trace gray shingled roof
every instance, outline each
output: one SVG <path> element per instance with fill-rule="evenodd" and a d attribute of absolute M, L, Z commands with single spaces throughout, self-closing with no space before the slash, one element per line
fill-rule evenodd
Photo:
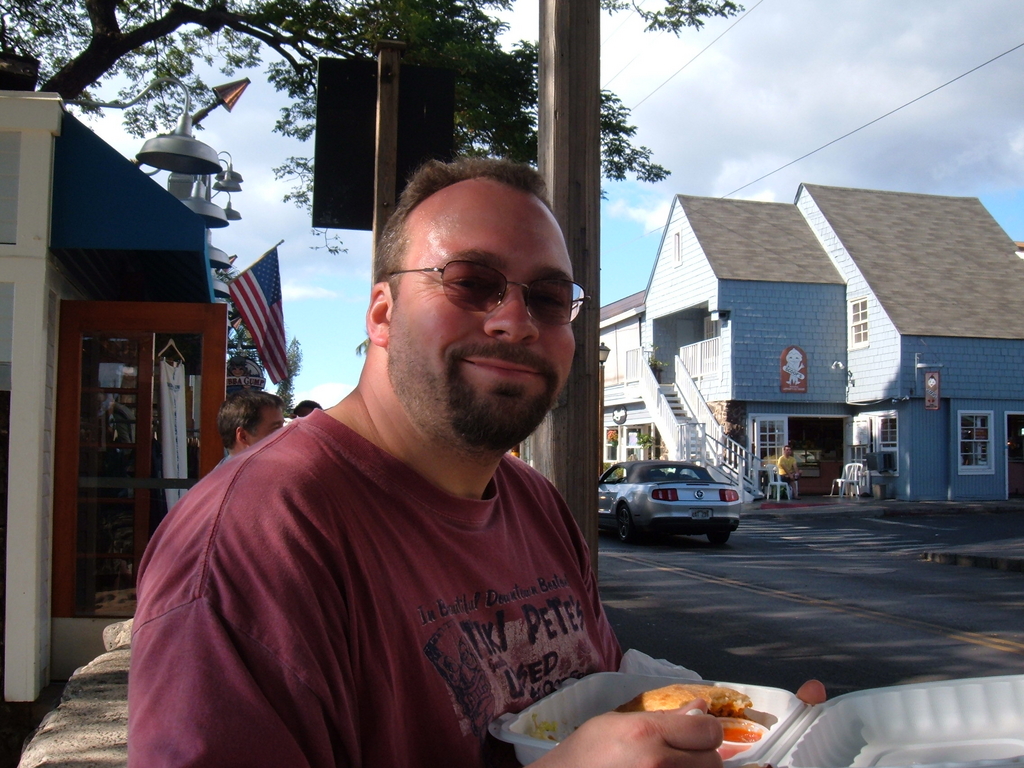
<path fill-rule="evenodd" d="M 720 279 L 804 283 L 843 284 L 843 279 L 831 262 L 796 206 L 789 204 L 676 195 L 716 276 Z"/>
<path fill-rule="evenodd" d="M 646 289 L 622 298 L 621 298 L 602 307 L 600 313 L 600 321 L 604 321 L 630 310 L 640 307 L 644 304 L 646 293 Z"/>
<path fill-rule="evenodd" d="M 901 334 L 906 335 L 999 338 L 1024 338 L 1024 261 L 1015 254 L 1016 246 L 977 199 L 828 187 L 804 184 Z"/>

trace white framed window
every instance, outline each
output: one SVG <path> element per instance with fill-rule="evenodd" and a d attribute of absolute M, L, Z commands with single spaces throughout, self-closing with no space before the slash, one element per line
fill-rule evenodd
<path fill-rule="evenodd" d="M 850 311 L 849 347 L 853 348 L 867 346 L 869 342 L 868 298 L 859 298 L 851 301 L 849 305 Z"/>
<path fill-rule="evenodd" d="M 958 411 L 959 433 L 959 474 L 994 474 L 993 434 L 992 429 L 994 415 L 992 411 Z"/>
<path fill-rule="evenodd" d="M 758 418 L 756 422 L 756 428 L 757 442 L 755 448 L 756 455 L 762 460 L 775 461 L 783 455 L 783 450 L 786 440 L 787 419 Z"/>
<path fill-rule="evenodd" d="M 898 448 L 898 434 L 897 417 L 894 415 L 882 416 L 878 418 L 877 438 L 877 450 L 882 451 L 896 451 Z"/>
<path fill-rule="evenodd" d="M 680 265 L 682 261 L 681 242 L 681 236 L 679 232 L 675 232 L 673 241 L 674 243 L 674 261 L 676 265 Z"/>

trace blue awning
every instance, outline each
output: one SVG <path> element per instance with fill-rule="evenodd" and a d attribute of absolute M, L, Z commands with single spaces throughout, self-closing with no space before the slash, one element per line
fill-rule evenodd
<path fill-rule="evenodd" d="M 50 248 L 67 273 L 92 300 L 139 300 L 208 303 L 213 300 L 211 275 L 206 253 L 206 230 L 202 219 L 71 115 L 65 112 L 60 136 L 55 139 Z"/>

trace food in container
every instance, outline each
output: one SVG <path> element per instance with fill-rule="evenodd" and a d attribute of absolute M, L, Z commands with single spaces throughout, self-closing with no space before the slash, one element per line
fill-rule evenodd
<path fill-rule="evenodd" d="M 754 765 L 778 768 L 867 768 L 910 765 L 942 768 L 1024 766 L 1024 675 L 920 683 L 854 692 L 812 707 L 800 702 L 794 694 L 780 689 L 733 683 L 720 683 L 750 697 L 753 707 L 746 714 L 766 730 L 754 743 L 726 742 L 721 752 L 726 768 Z M 491 724 L 491 734 L 514 745 L 517 757 L 524 766 L 542 756 L 589 718 L 614 709 L 643 691 L 674 683 L 677 679 L 615 673 L 599 673 L 568 684 L 517 715 L 508 713 Z"/>

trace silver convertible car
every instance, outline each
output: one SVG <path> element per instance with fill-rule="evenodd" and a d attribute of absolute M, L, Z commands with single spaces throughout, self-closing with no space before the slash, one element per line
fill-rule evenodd
<path fill-rule="evenodd" d="M 712 544 L 724 544 L 739 525 L 741 498 L 734 486 L 714 479 L 705 467 L 684 462 L 662 461 L 637 461 L 615 464 L 605 471 L 598 482 L 599 527 L 615 529 L 623 542 L 634 542 L 644 533 L 706 535 Z"/>

